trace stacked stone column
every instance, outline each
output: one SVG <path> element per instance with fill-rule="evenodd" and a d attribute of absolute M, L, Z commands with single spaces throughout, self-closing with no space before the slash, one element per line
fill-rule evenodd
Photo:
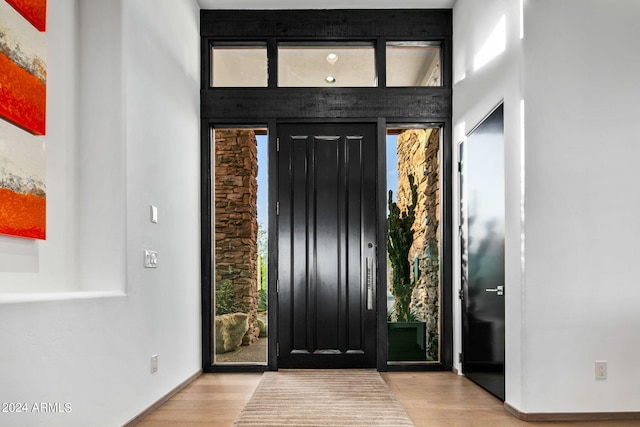
<path fill-rule="evenodd" d="M 234 291 L 234 300 L 242 304 L 248 316 L 249 328 L 243 339 L 242 345 L 248 345 L 258 339 L 259 331 L 257 316 L 258 303 L 257 276 L 257 236 L 258 232 L 257 213 L 257 145 L 254 131 L 241 129 L 215 130 L 214 162 L 214 187 L 215 197 L 214 224 L 215 246 L 215 284 L 217 289 L 224 283 L 232 283 Z"/>

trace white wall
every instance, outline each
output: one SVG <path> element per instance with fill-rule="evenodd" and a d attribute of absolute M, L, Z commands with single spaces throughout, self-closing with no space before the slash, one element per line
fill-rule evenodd
<path fill-rule="evenodd" d="M 128 140 L 125 133 L 128 122 L 124 82 L 128 70 L 125 66 L 123 50 L 128 44 L 123 33 L 123 9 L 120 1 L 79 0 L 79 7 L 79 96 L 78 147 L 78 220 L 77 224 L 79 280 L 83 291 L 125 291 L 126 275 L 126 199 L 122 196 L 127 192 L 126 147 L 132 140 Z"/>
<path fill-rule="evenodd" d="M 199 187 L 199 14 L 195 0 L 135 0 L 104 2 L 95 0 L 58 0 L 49 9 L 48 38 L 49 42 L 48 169 L 48 241 L 33 242 L 7 238 L 0 239 L 0 324 L 5 326 L 0 333 L 0 402 L 49 402 L 70 403 L 73 411 L 67 414 L 0 414 L 0 425 L 111 426 L 125 423 L 200 368 Z M 142 267 L 144 247 L 159 251 L 159 268 L 153 271 Z M 149 222 L 149 204 L 159 207 L 159 224 Z M 159 372 L 149 373 L 150 355 L 159 354 Z"/>
<path fill-rule="evenodd" d="M 640 233 L 640 193 L 637 188 L 640 177 L 637 161 L 640 156 L 639 126 L 640 108 L 640 51 L 637 46 L 640 35 L 640 3 L 634 0 L 613 0 L 605 2 L 594 0 L 535 0 L 526 3 L 524 49 L 526 116 L 526 294 L 524 309 L 526 325 L 523 408 L 527 412 L 640 411 L 640 331 L 640 285 L 636 265 L 639 252 L 636 241 Z M 599 382 L 594 379 L 594 360 L 608 360 L 608 380 Z"/>
<path fill-rule="evenodd" d="M 520 38 L 520 11 L 519 2 L 511 0 L 457 0 L 453 15 L 453 68 L 454 78 L 453 99 L 454 149 L 457 161 L 458 151 L 457 146 L 476 125 L 500 103 L 504 101 L 505 139 L 505 244 L 506 366 L 506 401 L 520 408 L 522 391 L 521 373 L 522 359 L 521 344 L 525 333 L 523 329 L 521 299 L 524 291 L 521 287 L 520 235 L 521 231 L 520 209 L 521 203 L 521 158 L 520 117 L 522 42 Z M 476 68 L 476 58 L 486 45 L 492 34 L 503 34 L 504 50 L 480 68 Z M 461 309 L 458 299 L 454 307 L 454 355 L 461 351 Z M 459 241 L 455 237 L 454 281 L 457 290 L 460 286 Z M 458 187 L 458 176 L 454 178 L 455 201 L 459 200 Z M 457 206 L 453 209 L 455 230 L 459 222 Z M 462 369 L 456 358 L 456 368 Z M 504 18 L 504 27 L 499 25 Z"/>
<path fill-rule="evenodd" d="M 521 41 L 519 2 L 503 0 L 482 1 L 457 0 L 454 10 L 454 142 L 458 142 L 502 98 L 505 104 L 506 246 L 506 402 L 525 413 L 639 411 L 640 352 L 638 302 L 640 294 L 634 263 L 638 252 L 634 237 L 640 234 L 640 221 L 635 211 L 640 207 L 640 194 L 634 186 L 640 179 L 636 161 L 640 154 L 638 139 L 640 52 L 636 47 L 640 32 L 635 22 L 640 14 L 640 4 L 632 0 L 599 1 L 595 0 L 524 0 L 524 37 Z M 506 15 L 506 50 L 476 72 L 472 61 L 501 15 Z M 594 380 L 594 361 L 608 360 L 609 379 Z M 524 155 L 521 159 L 520 99 L 525 103 Z M 522 182 L 525 186 L 523 223 L 520 216 Z M 460 334 L 459 305 L 455 314 L 457 338 Z M 524 253 L 520 250 L 520 227 L 525 233 Z M 519 173 L 524 158 L 524 181 Z"/>

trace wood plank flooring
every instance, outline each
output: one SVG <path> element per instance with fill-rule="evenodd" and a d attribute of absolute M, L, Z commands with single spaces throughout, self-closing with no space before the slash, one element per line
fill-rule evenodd
<path fill-rule="evenodd" d="M 615 427 L 640 426 L 640 421 L 546 422 L 526 422 L 516 419 L 503 408 L 503 403 L 486 392 L 466 378 L 450 373 L 407 373 L 385 373 L 381 374 L 409 416 L 417 427 L 468 427 L 555 426 Z M 261 378 L 262 373 L 226 374 L 203 375 L 147 417 L 138 425 L 143 427 L 166 426 L 231 426 L 234 420 L 251 396 Z"/>

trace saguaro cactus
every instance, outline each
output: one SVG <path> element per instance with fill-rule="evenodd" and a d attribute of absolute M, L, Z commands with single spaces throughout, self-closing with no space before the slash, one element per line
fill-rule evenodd
<path fill-rule="evenodd" d="M 408 258 L 413 241 L 414 234 L 412 228 L 415 218 L 415 212 L 417 204 L 417 186 L 413 175 L 409 174 L 408 178 L 411 195 L 411 203 L 407 208 L 406 212 L 401 211 L 397 204 L 392 200 L 393 192 L 389 190 L 388 206 L 389 214 L 387 221 L 387 234 L 388 254 L 393 270 L 391 291 L 395 298 L 394 305 L 396 321 L 405 322 L 410 320 L 410 306 L 412 293 L 416 284 L 410 277 L 411 265 Z"/>

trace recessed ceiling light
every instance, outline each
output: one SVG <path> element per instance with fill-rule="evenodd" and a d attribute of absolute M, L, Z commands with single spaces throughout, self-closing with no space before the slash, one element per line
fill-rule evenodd
<path fill-rule="evenodd" d="M 325 76 L 325 81 L 328 83 L 332 84 L 336 82 L 336 80 L 334 76 L 327 76 L 326 78 Z"/>
<path fill-rule="evenodd" d="M 334 53 L 331 53 L 326 56 L 327 63 L 328 62 L 333 65 L 334 64 L 336 63 L 338 59 L 338 55 Z"/>

